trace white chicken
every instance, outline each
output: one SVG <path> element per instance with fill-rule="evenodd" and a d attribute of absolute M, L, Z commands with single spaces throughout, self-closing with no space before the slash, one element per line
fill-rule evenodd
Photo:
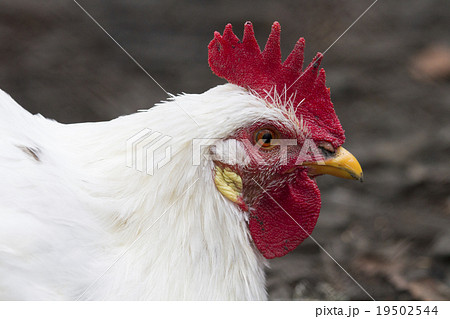
<path fill-rule="evenodd" d="M 264 52 L 259 51 L 250 22 L 246 23 L 243 41 L 238 41 L 228 24 L 222 37 L 218 32 L 209 47 L 209 61 L 213 71 L 230 82 L 203 93 L 176 96 L 145 111 L 104 122 L 64 125 L 27 112 L 8 95 L 0 90 L 0 300 L 263 300 L 267 298 L 264 273 L 265 259 L 282 256 L 299 245 L 314 228 L 320 209 L 320 195 L 313 177 L 326 173 L 347 178 L 360 179 L 363 173 L 355 158 L 343 149 L 344 135 L 331 103 L 323 70 L 317 75 L 321 54 L 302 72 L 304 39 L 300 39 L 288 59 L 282 65 L 279 50 L 280 25 L 275 22 Z M 132 142 L 144 138 L 148 145 L 162 141 L 151 158 Z M 311 140 L 322 156 L 321 160 L 303 157 L 303 146 Z M 280 140 L 295 141 L 284 148 Z"/>

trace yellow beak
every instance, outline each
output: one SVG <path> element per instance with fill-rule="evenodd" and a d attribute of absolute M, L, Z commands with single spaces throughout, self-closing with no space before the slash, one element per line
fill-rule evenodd
<path fill-rule="evenodd" d="M 308 174 L 315 176 L 316 175 L 320 175 L 327 174 L 347 179 L 352 179 L 362 181 L 363 177 L 362 169 L 358 161 L 352 154 L 342 147 L 339 147 L 331 158 L 328 158 L 323 161 L 311 163 L 304 163 L 302 164 L 308 167 Z"/>

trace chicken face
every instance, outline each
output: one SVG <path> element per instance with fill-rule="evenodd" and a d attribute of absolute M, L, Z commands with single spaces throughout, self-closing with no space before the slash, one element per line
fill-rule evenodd
<path fill-rule="evenodd" d="M 362 176 L 362 170 L 356 159 L 341 146 L 345 140 L 344 132 L 334 110 L 330 97 L 330 91 L 325 85 L 325 73 L 322 69 L 317 75 L 322 56 L 320 52 L 306 69 L 302 71 L 304 40 L 300 39 L 286 61 L 282 65 L 279 47 L 280 26 L 275 22 L 263 53 L 259 50 L 250 23 L 246 23 L 242 42 L 232 33 L 231 24 L 227 26 L 222 37 L 218 32 L 209 47 L 209 61 L 213 72 L 231 82 L 247 89 L 248 93 L 260 98 L 274 116 L 270 117 L 262 113 L 261 118 L 249 126 L 236 131 L 226 140 L 235 143 L 236 150 L 233 154 L 239 159 L 234 161 L 226 161 L 220 156 L 215 156 L 215 183 L 218 189 L 225 197 L 234 202 L 248 214 L 250 232 L 255 245 L 266 258 L 280 257 L 297 247 L 312 231 L 317 221 L 321 207 L 320 193 L 315 181 L 316 175 L 329 174 L 345 178 L 360 180 Z M 221 151 L 213 150 L 218 155 Z"/>
<path fill-rule="evenodd" d="M 215 180 L 218 190 L 226 197 L 239 205 L 243 211 L 247 212 L 249 219 L 249 229 L 256 246 L 266 258 L 280 257 L 297 247 L 312 231 L 317 221 L 321 207 L 320 193 L 315 181 L 316 176 L 326 174 L 352 179 L 361 179 L 362 171 L 356 159 L 340 145 L 335 151 L 332 141 L 314 140 L 313 136 L 304 134 L 309 130 L 287 120 L 282 123 L 256 123 L 235 133 L 228 141 L 236 144 L 238 161 L 215 161 Z M 225 148 L 230 149 L 228 144 Z"/>

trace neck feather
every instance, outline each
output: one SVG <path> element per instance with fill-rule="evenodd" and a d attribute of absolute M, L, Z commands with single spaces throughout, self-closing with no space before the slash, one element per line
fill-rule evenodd
<path fill-rule="evenodd" d="M 172 101 L 161 104 L 149 110 L 102 123 L 71 125 L 66 126 L 66 134 L 61 135 L 61 140 L 70 141 L 68 159 L 82 177 L 78 182 L 77 192 L 104 223 L 105 229 L 112 239 L 111 250 L 118 255 L 124 250 L 128 251 L 104 278 L 111 283 L 106 298 L 120 298 L 120 292 L 126 284 L 137 293 L 135 299 L 265 299 L 264 259 L 254 247 L 250 237 L 245 214 L 218 192 L 213 182 L 213 163 L 202 159 L 200 165 L 192 165 L 193 152 L 192 141 L 196 137 L 213 138 L 222 138 L 242 124 L 237 121 L 230 123 L 223 121 L 222 125 L 213 117 L 212 110 L 190 107 L 208 97 L 203 95 L 185 95 Z M 127 141 L 146 129 L 171 138 L 155 154 L 160 163 L 164 158 L 166 146 L 170 148 L 170 160 L 162 167 L 155 166 L 152 175 L 145 169 L 136 169 L 136 163 L 127 166 Z M 231 85 L 221 89 L 234 93 L 236 101 L 249 94 Z M 256 109 L 261 107 L 255 97 L 247 97 L 248 103 L 254 103 Z M 143 161 L 148 163 L 147 153 L 137 151 L 136 157 L 144 156 Z M 194 121 L 181 110 L 181 105 L 193 116 Z M 227 110 L 225 117 L 231 116 L 235 110 Z M 124 272 L 128 274 L 125 278 L 116 274 Z M 225 103 L 218 96 L 216 104 Z M 142 143 L 134 148 L 145 148 Z M 213 124 L 206 126 L 201 124 L 209 122 Z"/>

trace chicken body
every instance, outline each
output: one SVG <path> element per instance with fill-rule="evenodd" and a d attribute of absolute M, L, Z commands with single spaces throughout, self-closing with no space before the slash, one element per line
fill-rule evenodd
<path fill-rule="evenodd" d="M 232 132 L 261 118 L 283 120 L 279 110 L 268 109 L 263 101 L 237 86 L 228 83 L 199 95 L 183 95 L 145 111 L 106 122 L 64 125 L 26 112 L 3 91 L 0 95 L 0 177 L 0 300 L 20 299 L 35 300 L 112 299 L 145 300 L 149 299 L 242 300 L 265 300 L 264 260 L 251 241 L 246 220 L 248 216 L 216 190 L 213 179 L 213 163 L 206 157 L 209 147 L 201 148 L 201 165 L 192 165 L 194 138 L 225 138 Z M 151 176 L 126 165 L 126 144 L 129 139 L 145 128 L 170 136 L 171 160 Z M 197 124 L 182 109 L 196 120 Z"/>

